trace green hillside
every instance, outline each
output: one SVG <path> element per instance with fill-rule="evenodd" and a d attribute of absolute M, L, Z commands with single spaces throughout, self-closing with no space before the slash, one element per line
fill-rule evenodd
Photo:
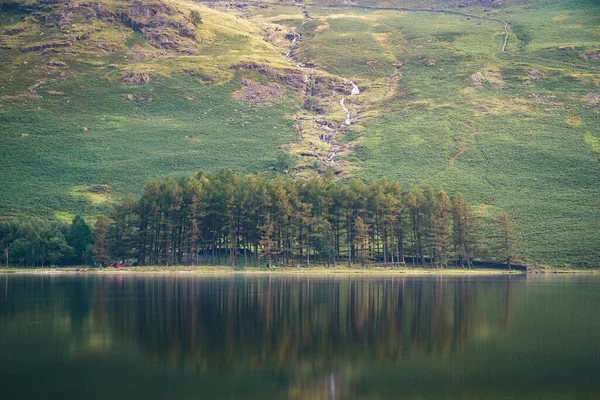
<path fill-rule="evenodd" d="M 356 1 L 351 8 L 341 1 L 198 3 L 182 0 L 29 1 L 7 0 L 0 2 L 0 216 L 33 215 L 62 218 L 79 212 L 91 217 L 107 212 L 113 202 L 129 194 L 138 195 L 146 179 L 228 167 L 238 172 L 289 173 L 299 178 L 317 175 L 329 166 L 340 178 L 389 176 L 407 185 L 444 186 L 450 193 L 463 192 L 481 215 L 492 217 L 506 211 L 514 215 L 523 238 L 522 254 L 526 261 L 557 265 L 600 265 L 600 5 L 595 1 L 519 0 L 505 1 Z M 202 22 L 194 21 L 191 11 L 199 12 Z M 351 94 L 355 83 L 360 93 Z"/>

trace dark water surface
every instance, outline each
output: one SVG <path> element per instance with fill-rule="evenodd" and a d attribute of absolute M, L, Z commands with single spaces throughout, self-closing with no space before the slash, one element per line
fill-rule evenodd
<path fill-rule="evenodd" d="M 0 275 L 0 399 L 389 399 L 600 399 L 600 276 L 351 277 L 326 277 L 236 276 L 219 278 L 185 277 Z"/>

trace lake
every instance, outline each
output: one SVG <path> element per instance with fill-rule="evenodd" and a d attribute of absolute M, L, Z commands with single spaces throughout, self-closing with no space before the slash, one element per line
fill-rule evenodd
<path fill-rule="evenodd" d="M 547 276 L 525 275 L 417 277 L 387 276 L 314 276 L 240 275 L 219 277 L 107 275 L 0 275 L 0 399 L 58 398 L 62 399 L 526 399 L 600 399 L 600 276 Z"/>

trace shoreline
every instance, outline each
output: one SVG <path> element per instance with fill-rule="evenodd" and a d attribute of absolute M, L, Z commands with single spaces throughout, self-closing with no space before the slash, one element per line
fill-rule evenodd
<path fill-rule="evenodd" d="M 358 276 L 372 275 L 395 276 L 447 276 L 500 275 L 579 274 L 592 275 L 599 274 L 600 270 L 586 270 L 554 269 L 531 271 L 475 268 L 477 269 L 446 268 L 442 269 L 430 268 L 394 268 L 388 267 L 354 268 L 342 267 L 280 268 L 269 270 L 263 268 L 249 267 L 242 269 L 235 269 L 229 266 L 176 266 L 172 267 L 156 266 L 145 266 L 141 267 L 126 267 L 117 269 L 113 268 L 83 267 L 47 268 L 0 268 L 0 274 L 61 275 L 71 274 L 76 275 L 164 275 L 191 276 L 224 276 L 247 275 L 286 275 L 290 276 L 305 275 L 330 276 L 335 275 L 341 276 L 346 275 Z"/>

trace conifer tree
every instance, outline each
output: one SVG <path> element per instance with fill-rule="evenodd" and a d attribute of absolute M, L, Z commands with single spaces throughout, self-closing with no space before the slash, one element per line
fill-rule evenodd
<path fill-rule="evenodd" d="M 476 245 L 476 235 L 478 228 L 476 219 L 468 204 L 460 192 L 454 198 L 452 204 L 453 226 L 453 235 L 454 257 L 457 264 L 464 268 L 466 263 L 468 268 L 473 268 L 472 259 Z"/>
<path fill-rule="evenodd" d="M 274 223 L 272 222 L 270 213 L 268 212 L 265 217 L 264 224 L 258 228 L 261 234 L 260 244 L 261 248 L 261 253 L 260 258 L 266 258 L 267 262 L 267 268 L 271 269 L 272 265 L 272 256 L 274 253 L 273 249 L 275 244 L 273 239 L 274 227 Z"/>
<path fill-rule="evenodd" d="M 92 248 L 92 253 L 94 256 L 96 262 L 98 262 L 99 266 L 104 266 L 108 264 L 110 260 L 108 242 L 108 232 L 110 225 L 110 220 L 103 216 L 99 216 L 94 225 L 95 237 L 95 242 Z"/>
<path fill-rule="evenodd" d="M 94 236 L 90 227 L 80 215 L 76 215 L 73 220 L 71 225 L 65 236 L 68 245 L 72 247 L 74 252 L 74 261 L 77 263 L 81 263 L 85 262 L 86 254 L 90 247 L 94 242 Z"/>
<path fill-rule="evenodd" d="M 507 212 L 503 212 L 497 220 L 497 232 L 495 237 L 496 241 L 496 245 L 495 250 L 500 257 L 507 265 L 510 271 L 512 268 L 512 264 L 517 255 L 517 249 L 520 238 L 519 234 L 516 230 L 516 225 L 514 219 Z"/>

